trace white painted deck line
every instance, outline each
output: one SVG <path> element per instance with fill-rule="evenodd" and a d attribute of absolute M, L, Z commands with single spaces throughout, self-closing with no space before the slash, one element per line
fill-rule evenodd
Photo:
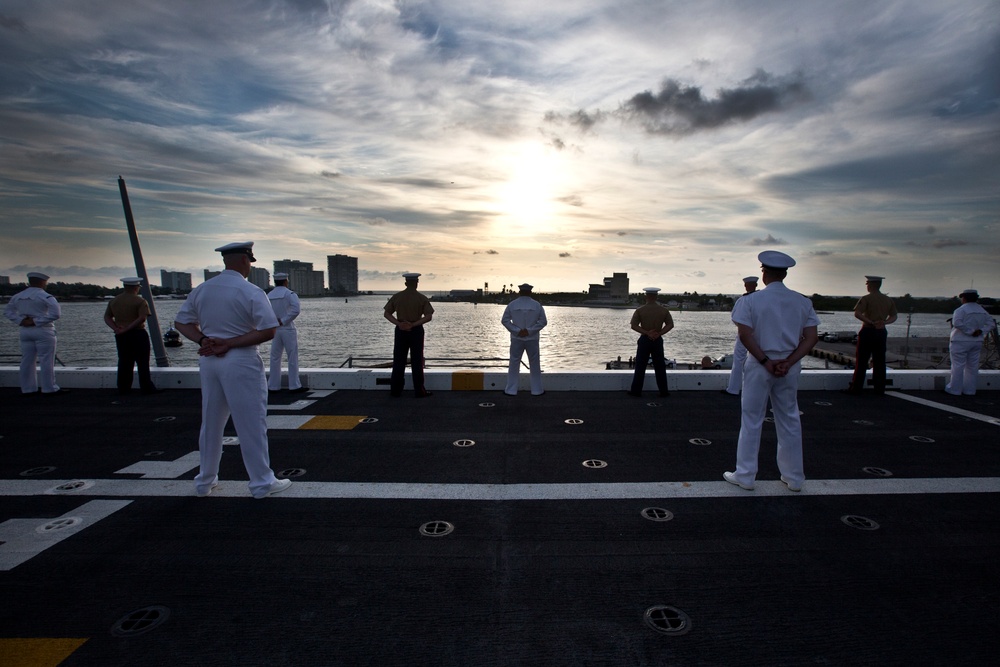
<path fill-rule="evenodd" d="M 827 480 L 807 480 L 801 492 L 792 494 L 780 481 L 757 481 L 755 492 L 747 491 L 723 481 L 623 483 L 477 484 L 302 482 L 293 480 L 292 487 L 273 498 L 322 499 L 379 499 L 499 501 L 540 500 L 590 500 L 716 498 L 754 498 L 773 496 L 799 496 L 898 495 L 988 493 L 1000 493 L 1000 477 L 966 477 L 962 478 L 894 478 Z M 120 497 L 195 497 L 193 480 L 117 480 L 95 479 L 73 491 L 59 491 L 57 487 L 77 480 L 0 480 L 0 495 L 21 497 L 51 495 Z M 246 480 L 222 480 L 209 498 L 250 498 Z"/>
<path fill-rule="evenodd" d="M 1000 419 L 987 415 L 970 411 L 925 399 L 896 392 L 891 391 L 887 391 L 885 395 L 896 397 L 928 407 L 933 408 L 971 419 L 977 420 L 996 425 L 1000 425 Z"/>
<path fill-rule="evenodd" d="M 0 524 L 0 571 L 7 571 L 28 560 L 61 541 L 76 534 L 113 513 L 129 505 L 132 501 L 108 500 L 93 500 L 58 517 L 48 518 L 19 518 L 7 520 Z"/>

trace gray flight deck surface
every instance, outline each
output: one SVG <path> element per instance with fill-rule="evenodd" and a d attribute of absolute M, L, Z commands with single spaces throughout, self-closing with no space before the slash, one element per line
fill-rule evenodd
<path fill-rule="evenodd" d="M 765 424 L 757 489 L 750 493 L 721 480 L 734 467 L 740 400 L 704 390 L 632 398 L 621 392 L 557 392 L 509 397 L 495 391 L 439 391 L 426 400 L 361 390 L 270 395 L 270 453 L 274 471 L 297 475 L 290 490 L 262 501 L 250 498 L 237 444 L 225 446 L 220 487 L 208 498 L 194 497 L 201 401 L 197 389 L 121 398 L 111 389 L 75 389 L 66 395 L 22 397 L 15 388 L 0 388 L 0 665 L 48 664 L 30 652 L 50 640 L 78 638 L 62 665 L 850 665 L 996 664 L 1000 609 L 1000 393 L 955 398 L 935 391 L 893 392 L 882 398 L 818 391 L 800 392 L 807 479 L 803 492 L 791 493 L 777 479 L 774 425 Z"/>

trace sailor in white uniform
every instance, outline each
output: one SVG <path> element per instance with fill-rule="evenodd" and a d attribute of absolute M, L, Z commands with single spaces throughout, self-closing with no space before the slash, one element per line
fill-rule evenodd
<path fill-rule="evenodd" d="M 996 321 L 978 302 L 978 292 L 974 289 L 966 289 L 960 296 L 962 305 L 953 312 L 949 346 L 951 369 L 950 381 L 946 384 L 945 391 L 953 395 L 972 395 L 976 393 L 981 351 L 985 337 L 996 328 Z"/>
<path fill-rule="evenodd" d="M 748 490 L 753 490 L 758 468 L 758 456 L 762 426 L 770 399 L 775 420 L 777 435 L 777 462 L 781 479 L 792 492 L 801 490 L 804 479 L 801 425 L 797 400 L 797 388 L 801 365 L 800 361 L 817 342 L 819 320 L 809 299 L 788 289 L 783 282 L 789 268 L 796 264 L 789 255 L 775 251 L 766 251 L 759 254 L 765 289 L 742 297 L 733 310 L 732 319 L 738 328 L 740 339 L 749 353 L 744 371 L 741 426 L 737 448 L 737 463 L 735 472 L 724 472 L 724 480 Z"/>
<path fill-rule="evenodd" d="M 54 369 L 57 339 L 54 323 L 61 315 L 60 307 L 54 296 L 44 291 L 50 276 L 37 272 L 27 273 L 29 287 L 12 296 L 4 311 L 4 316 L 19 327 L 19 335 L 22 357 L 20 366 L 19 379 L 22 394 L 36 394 L 40 380 L 42 394 L 66 393 L 56 384 Z M 40 369 L 36 377 L 36 359 Z"/>
<path fill-rule="evenodd" d="M 231 243 L 215 250 L 222 253 L 226 271 L 194 288 L 176 316 L 175 329 L 199 345 L 203 417 L 200 436 L 200 471 L 194 480 L 197 496 L 207 496 L 217 484 L 225 424 L 231 415 L 239 438 L 242 457 L 249 476 L 249 489 L 254 498 L 264 498 L 291 486 L 291 480 L 278 480 L 270 467 L 266 424 L 267 390 L 263 364 L 257 345 L 273 338 L 278 322 L 263 290 L 246 281 L 253 261 L 252 242 Z"/>
<path fill-rule="evenodd" d="M 526 351 L 529 363 L 530 389 L 532 395 L 540 395 L 544 393 L 541 374 L 539 342 L 541 329 L 548 325 L 544 309 L 539 302 L 531 298 L 532 285 L 526 283 L 519 285 L 519 296 L 506 306 L 501 321 L 510 334 L 510 346 L 508 376 L 505 395 L 517 395 L 519 383 L 519 371 L 522 357 Z"/>
<path fill-rule="evenodd" d="M 727 388 L 723 390 L 723 393 L 736 396 L 740 394 L 742 385 L 744 367 L 748 355 L 746 348 L 741 342 L 738 333 L 735 340 L 732 366 L 729 381 Z M 758 276 L 748 276 L 743 279 L 745 290 L 744 296 L 756 291 L 758 280 Z"/>
<path fill-rule="evenodd" d="M 268 383 L 268 391 L 279 391 L 281 387 L 281 360 L 283 352 L 288 354 L 288 388 L 293 393 L 308 391 L 302 386 L 299 376 L 297 333 L 294 321 L 300 313 L 300 301 L 298 295 L 288 288 L 288 273 L 274 273 L 275 287 L 266 295 L 280 324 L 271 343 L 270 358 L 270 371 Z"/>

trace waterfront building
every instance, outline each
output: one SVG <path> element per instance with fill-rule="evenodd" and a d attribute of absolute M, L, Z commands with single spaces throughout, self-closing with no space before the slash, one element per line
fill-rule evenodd
<path fill-rule="evenodd" d="M 192 277 L 191 273 L 161 270 L 161 288 L 168 289 L 178 292 L 189 292 L 192 288 Z"/>
<path fill-rule="evenodd" d="M 324 275 L 322 271 L 313 271 L 313 263 L 289 259 L 275 260 L 273 264 L 275 273 L 287 273 L 290 281 L 290 288 L 301 296 L 314 296 L 323 295 L 325 291 L 324 280 Z"/>
<path fill-rule="evenodd" d="M 0 285 L 11 285 L 9 276 L 4 276 L 0 275 Z"/>
<path fill-rule="evenodd" d="M 251 267 L 249 277 L 248 275 L 247 281 L 257 286 L 264 290 L 270 289 L 270 274 L 265 268 Z"/>
<path fill-rule="evenodd" d="M 337 254 L 327 256 L 327 263 L 328 283 L 330 292 L 334 294 L 358 294 L 358 258 L 345 255 Z"/>
<path fill-rule="evenodd" d="M 221 271 L 212 271 L 204 268 L 204 281 L 207 281 L 221 274 Z"/>
<path fill-rule="evenodd" d="M 588 294 L 591 298 L 599 300 L 616 300 L 627 301 L 629 298 L 629 281 L 627 273 L 613 273 L 612 277 L 604 277 L 602 284 L 589 284 Z"/>

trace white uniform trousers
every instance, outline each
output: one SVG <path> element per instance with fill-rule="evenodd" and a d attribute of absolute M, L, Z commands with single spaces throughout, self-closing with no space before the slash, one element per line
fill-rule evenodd
<path fill-rule="evenodd" d="M 950 357 L 951 371 L 950 382 L 946 384 L 945 391 L 950 394 L 957 395 L 975 395 L 976 391 L 981 349 L 983 345 L 982 339 L 956 340 L 950 341 Z"/>
<path fill-rule="evenodd" d="M 777 464 L 781 475 L 794 485 L 801 485 L 804 481 L 801 425 L 797 400 L 797 391 L 801 362 L 795 364 L 785 377 L 779 378 L 772 375 L 757 361 L 748 359 L 744 372 L 741 425 L 737 449 L 737 464 L 734 476 L 743 484 L 753 485 L 757 474 L 761 433 L 769 398 L 775 419 L 777 438 Z M 776 358 L 782 358 L 787 355 L 771 353 Z"/>
<path fill-rule="evenodd" d="M 518 392 L 519 384 L 519 374 L 521 358 L 527 351 L 530 377 L 530 390 L 532 395 L 541 395 L 543 391 L 540 363 L 539 338 L 527 339 L 515 336 L 511 336 L 508 376 L 505 394 L 514 395 Z"/>
<path fill-rule="evenodd" d="M 731 394 L 736 395 L 740 394 L 743 380 L 744 367 L 749 353 L 737 335 L 734 347 L 733 358 L 733 363 L 726 391 Z"/>
<path fill-rule="evenodd" d="M 22 394 L 34 394 L 38 389 L 39 380 L 43 393 L 51 393 L 59 391 L 60 387 L 56 384 L 54 369 L 57 337 L 54 327 L 19 327 L 19 333 L 21 352 L 22 356 L 19 374 L 19 381 Z M 40 367 L 36 378 L 36 359 Z"/>
<path fill-rule="evenodd" d="M 299 376 L 297 337 L 297 330 L 292 328 L 284 328 L 278 327 L 271 342 L 270 359 L 270 370 L 268 384 L 268 390 L 279 390 L 281 386 L 281 360 L 283 352 L 287 353 L 288 365 L 288 389 L 293 390 L 301 387 Z"/>
<path fill-rule="evenodd" d="M 202 421 L 199 444 L 200 454 L 200 470 L 194 481 L 197 491 L 207 491 L 217 482 L 223 447 L 222 443 L 225 425 L 231 414 L 239 439 L 239 444 L 244 464 L 250 479 L 248 488 L 255 497 L 264 494 L 277 480 L 270 466 L 266 425 L 267 402 L 267 390 L 263 369 L 263 363 L 256 347 L 230 349 L 223 357 L 211 356 L 200 358 L 200 375 L 202 398 Z"/>

